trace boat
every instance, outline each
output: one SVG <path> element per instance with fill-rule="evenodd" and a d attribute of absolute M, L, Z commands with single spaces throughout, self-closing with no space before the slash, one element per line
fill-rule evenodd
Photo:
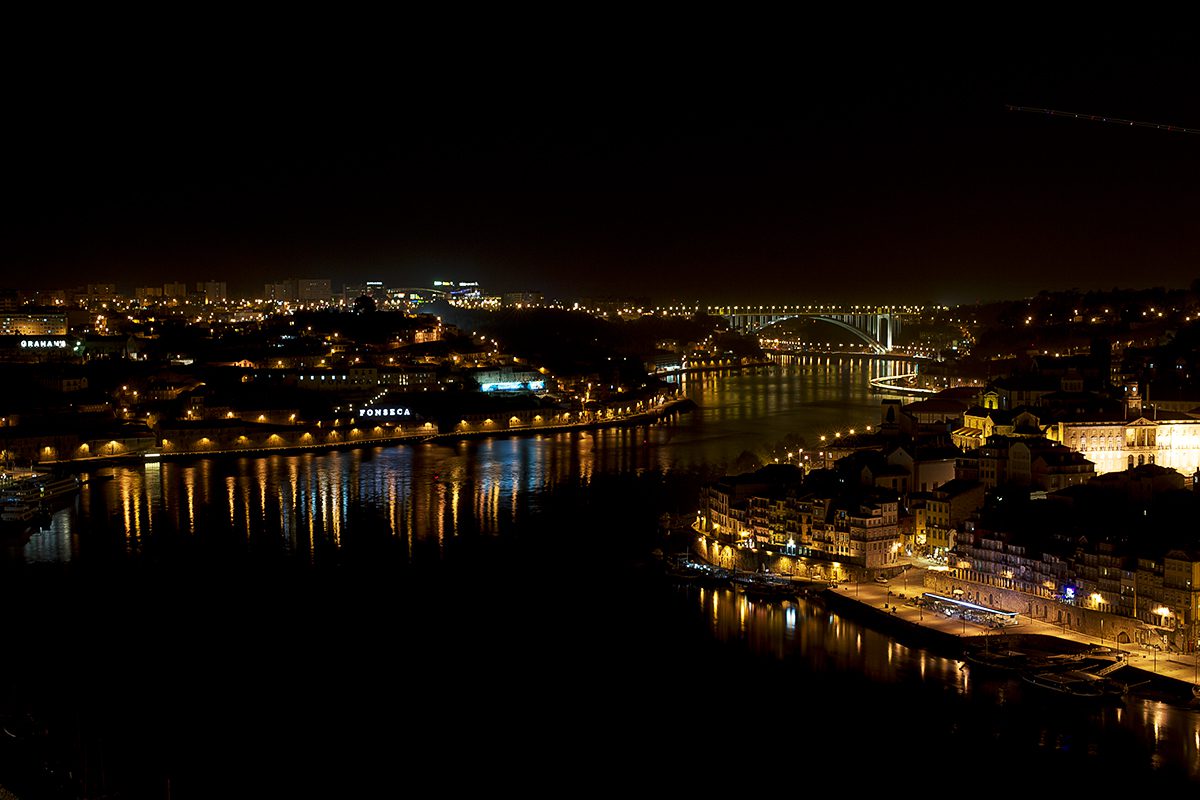
<path fill-rule="evenodd" d="M 43 503 L 49 503 L 61 499 L 72 496 L 79 491 L 80 483 L 75 475 L 56 478 L 48 477 L 37 481 L 37 487 L 40 493 L 40 498 Z"/>
<path fill-rule="evenodd" d="M 1121 699 L 1128 691 L 1128 686 L 1121 682 L 1105 677 L 1092 674 L 1083 670 L 1073 670 L 1042 672 L 1027 672 L 1022 675 L 1024 681 L 1034 686 L 1066 696 L 1083 699 L 1099 700 L 1108 699 Z"/>
<path fill-rule="evenodd" d="M 1028 684 L 1057 693 L 1061 695 L 1079 698 L 1100 699 L 1102 695 L 1099 688 L 1087 682 L 1080 681 L 1062 672 L 1040 672 L 1038 673 L 1024 673 L 1021 678 Z"/>
<path fill-rule="evenodd" d="M 14 481 L 0 489 L 0 498 L 5 504 L 14 505 L 47 506 L 72 496 L 79 491 L 80 483 L 76 476 L 55 477 L 47 475 L 36 475 Z"/>
<path fill-rule="evenodd" d="M 1078 670 L 1076 671 L 1069 671 L 1064 675 L 1077 679 L 1082 682 L 1089 683 L 1100 691 L 1102 697 L 1110 699 L 1121 699 L 1129 693 L 1129 686 L 1125 682 L 1091 672 L 1087 670 Z"/>
<path fill-rule="evenodd" d="M 699 583 L 707 585 L 728 585 L 731 575 L 729 570 L 702 562 L 693 560 L 685 554 L 669 560 L 666 564 L 666 574 L 676 580 Z"/>
<path fill-rule="evenodd" d="M 1030 656 L 1024 652 L 1008 649 L 990 650 L 986 649 L 970 648 L 964 653 L 964 660 L 971 665 L 1007 672 L 1014 672 L 1027 668 L 1030 662 Z"/>
<path fill-rule="evenodd" d="M 26 504 L 6 504 L 0 507 L 0 521 L 7 523 L 26 523 L 31 521 L 34 516 L 34 508 Z"/>
<path fill-rule="evenodd" d="M 29 505 L 10 502 L 4 502 L 0 507 L 0 533 L 8 543 L 11 537 L 20 536 L 27 536 L 33 527 L 36 509 Z"/>
<path fill-rule="evenodd" d="M 733 578 L 734 585 L 749 596 L 765 599 L 786 599 L 796 597 L 799 593 L 798 588 L 795 583 L 785 576 L 776 575 L 767 573 L 741 573 Z"/>

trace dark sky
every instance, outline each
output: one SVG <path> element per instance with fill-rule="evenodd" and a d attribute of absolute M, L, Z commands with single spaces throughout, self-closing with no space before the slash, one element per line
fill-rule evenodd
<path fill-rule="evenodd" d="M 174 280 L 226 279 L 233 291 L 257 289 L 267 279 L 313 277 L 419 286 L 439 277 L 478 281 L 498 291 L 537 289 L 550 296 L 611 295 L 703 301 L 918 301 L 951 303 L 1030 295 L 1041 289 L 1184 286 L 1200 275 L 1200 136 L 1005 111 L 1007 102 L 1200 128 L 1196 41 L 1160 36 L 1150 40 L 1023 38 L 868 37 L 813 28 L 778 31 L 767 21 L 760 27 L 705 31 L 560 28 L 555 36 L 463 34 L 452 28 L 340 29 L 294 37 L 257 30 L 239 38 L 214 31 L 107 43 L 64 41 L 8 64 L 2 256 L 7 283 L 34 289 L 112 279 L 127 289 Z"/>

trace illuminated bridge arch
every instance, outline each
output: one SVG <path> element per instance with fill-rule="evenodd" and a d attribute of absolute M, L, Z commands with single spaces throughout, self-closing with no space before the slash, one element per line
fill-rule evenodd
<path fill-rule="evenodd" d="M 890 353 L 898 338 L 903 319 L 946 308 L 908 305 L 851 305 L 795 304 L 791 305 L 730 305 L 708 306 L 705 311 L 709 316 L 722 317 L 727 321 L 731 330 L 746 333 L 755 333 L 768 326 L 787 319 L 804 318 L 827 322 L 852 333 L 866 344 L 877 354 Z M 680 313 L 697 314 L 701 311 L 700 307 L 675 306 L 658 310 L 669 315 Z"/>
<path fill-rule="evenodd" d="M 875 353 L 882 354 L 890 352 L 901 323 L 899 314 L 889 309 L 879 309 L 872 311 L 853 309 L 843 313 L 838 311 L 785 308 L 740 311 L 736 309 L 723 309 L 720 315 L 728 321 L 731 329 L 747 333 L 755 333 L 769 326 L 788 319 L 810 319 L 832 324 L 853 334 L 867 344 Z"/>
<path fill-rule="evenodd" d="M 753 329 L 759 330 L 789 319 L 804 319 L 828 323 L 838 327 L 853 334 L 871 347 L 876 354 L 885 354 L 889 352 L 889 348 L 883 344 L 873 336 L 860 328 L 840 319 L 831 316 L 795 314 L 797 315 L 779 317 Z"/>

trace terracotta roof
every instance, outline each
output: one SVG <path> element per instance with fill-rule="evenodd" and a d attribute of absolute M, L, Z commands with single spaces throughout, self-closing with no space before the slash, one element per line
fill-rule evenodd
<path fill-rule="evenodd" d="M 962 414 L 967 406 L 962 401 L 937 397 L 932 397 L 927 399 L 917 401 L 904 405 L 904 410 L 911 414 L 951 414 L 957 416 Z"/>
<path fill-rule="evenodd" d="M 943 389 L 933 397 L 938 398 L 969 402 L 977 398 L 984 387 L 980 386 L 960 386 Z"/>

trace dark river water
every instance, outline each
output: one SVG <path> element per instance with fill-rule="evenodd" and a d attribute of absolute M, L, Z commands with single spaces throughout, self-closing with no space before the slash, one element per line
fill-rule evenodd
<path fill-rule="evenodd" d="M 878 422 L 880 397 L 869 392 L 869 377 L 908 371 L 910 364 L 861 358 L 789 358 L 778 368 L 682 378 L 698 409 L 657 424 L 632 428 L 254 458 L 178 461 L 102 469 L 88 478 L 79 496 L 26 539 L 7 541 L 0 587 L 9 609 L 0 713 L 37 725 L 42 734 L 0 743 L 0 782 L 24 797 L 379 797 L 426 790 L 581 793 L 738 789 L 933 794 L 1189 784 L 1200 778 L 1200 718 L 1196 709 L 1137 699 L 1102 708 L 1049 702 L 1013 681 L 973 674 L 950 655 L 900 643 L 812 600 L 763 603 L 729 591 L 674 585 L 657 574 L 652 550 L 683 546 L 663 535 L 660 519 L 694 512 L 698 488 L 742 454 L 796 433 L 805 439 Z"/>

